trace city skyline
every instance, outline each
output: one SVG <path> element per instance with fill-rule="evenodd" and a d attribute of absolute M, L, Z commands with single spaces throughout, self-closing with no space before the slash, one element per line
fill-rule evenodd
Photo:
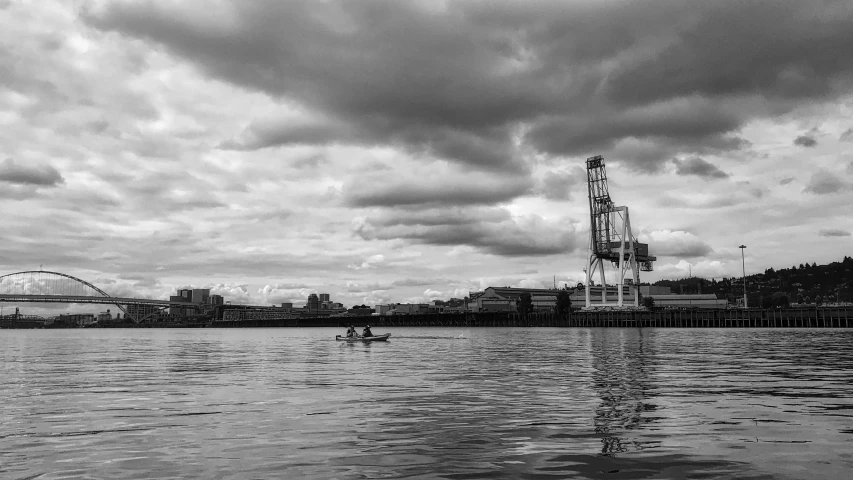
<path fill-rule="evenodd" d="M 191 2 L 0 2 L 0 76 L 0 197 L 4 213 L 2 274 L 43 268 L 76 275 L 117 296 L 165 298 L 182 287 L 206 288 L 236 303 L 304 303 L 309 293 L 326 293 L 345 305 L 444 300 L 491 286 L 546 287 L 583 281 L 589 220 L 584 159 L 597 154 L 605 158 L 613 201 L 629 207 L 635 234 L 658 259 L 654 272 L 640 274 L 642 282 L 683 276 L 740 277 L 743 244 L 746 274 L 808 262 L 829 263 L 851 253 L 853 221 L 844 206 L 853 204 L 853 70 L 850 2 L 698 3 L 683 9 L 670 2 L 377 2 L 218 2 L 214 5 Z"/>

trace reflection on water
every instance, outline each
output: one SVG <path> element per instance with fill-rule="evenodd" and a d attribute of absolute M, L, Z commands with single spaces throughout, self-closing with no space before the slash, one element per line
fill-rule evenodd
<path fill-rule="evenodd" d="M 642 330 L 632 331 L 622 331 L 620 336 L 608 335 L 599 329 L 594 337 L 591 350 L 594 388 L 601 400 L 600 406 L 596 409 L 595 422 L 595 433 L 601 435 L 602 448 L 600 456 L 612 456 L 632 450 L 636 451 L 657 446 L 654 441 L 641 442 L 624 434 L 646 423 L 654 421 L 655 417 L 642 412 L 654 412 L 656 405 L 646 402 L 646 394 L 652 387 L 648 374 L 652 367 L 646 364 L 654 357 L 653 352 L 644 352 L 650 347 L 644 340 Z M 626 342 L 625 333 L 637 336 Z"/>
<path fill-rule="evenodd" d="M 361 344 L 334 342 L 336 331 L 323 329 L 0 331 L 0 406 L 0 478 L 445 478 L 844 478 L 853 465 L 849 447 L 853 430 L 853 332 L 816 330 L 497 329 L 393 329 L 389 343 Z"/>

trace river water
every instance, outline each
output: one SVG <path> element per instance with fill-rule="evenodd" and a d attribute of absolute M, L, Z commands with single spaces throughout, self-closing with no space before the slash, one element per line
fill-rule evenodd
<path fill-rule="evenodd" d="M 0 330 L 0 479 L 292 478 L 592 478 L 596 479 L 675 478 L 850 478 L 853 465 L 853 330 L 505 329 L 388 328 L 374 333 L 393 333 L 389 343 L 349 344 L 333 340 L 344 329 L 242 329 Z"/>

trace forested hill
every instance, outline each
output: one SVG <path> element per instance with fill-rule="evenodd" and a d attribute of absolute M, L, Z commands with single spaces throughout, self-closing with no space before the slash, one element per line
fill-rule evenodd
<path fill-rule="evenodd" d="M 785 305 L 789 303 L 812 303 L 853 302 L 853 258 L 846 256 L 841 262 L 833 262 L 827 265 L 803 264 L 777 270 L 770 268 L 762 274 L 747 275 L 747 292 L 749 305 L 768 307 Z M 703 278 L 693 277 L 675 280 L 661 280 L 652 285 L 671 287 L 673 293 L 691 294 L 696 293 L 715 293 L 720 298 L 725 298 L 731 301 L 743 296 L 743 286 L 741 277 L 708 280 Z"/>

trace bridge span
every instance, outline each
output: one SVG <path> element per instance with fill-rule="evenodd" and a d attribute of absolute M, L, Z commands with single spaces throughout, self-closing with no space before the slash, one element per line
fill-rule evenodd
<path fill-rule="evenodd" d="M 39 270 L 18 272 L 0 276 L 0 302 L 56 303 L 109 304 L 115 305 L 128 317 L 138 322 L 144 319 L 128 314 L 127 306 L 150 306 L 164 308 L 175 306 L 191 309 L 199 309 L 201 305 L 185 302 L 177 302 L 166 300 L 133 298 L 127 297 L 114 297 L 89 282 L 64 273 Z"/>
<path fill-rule="evenodd" d="M 175 302 L 164 300 L 157 300 L 133 298 L 104 296 L 81 296 L 59 295 L 22 295 L 0 294 L 0 302 L 58 303 L 77 303 L 100 304 L 141 305 L 150 305 L 163 307 L 178 306 L 189 308 L 194 305 L 184 302 Z"/>

